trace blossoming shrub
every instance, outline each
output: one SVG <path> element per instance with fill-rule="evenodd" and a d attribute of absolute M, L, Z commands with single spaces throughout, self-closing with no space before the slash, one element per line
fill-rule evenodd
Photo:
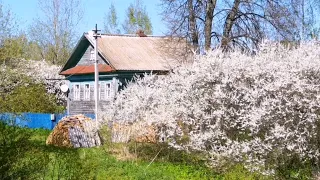
<path fill-rule="evenodd" d="M 212 166 L 223 166 L 223 162 L 242 162 L 249 170 L 258 170 L 265 173 L 272 173 L 282 163 L 278 160 L 284 157 L 298 156 L 301 162 L 307 161 L 317 165 L 319 161 L 320 135 L 320 69 L 320 45 L 315 43 L 308 43 L 293 49 L 289 49 L 280 45 L 266 42 L 260 46 L 259 52 L 253 56 L 236 50 L 225 55 L 221 50 L 215 50 L 205 56 L 198 56 L 193 64 L 185 65 L 175 69 L 167 76 L 148 75 L 129 84 L 127 88 L 119 93 L 113 105 L 105 114 L 105 120 L 109 120 L 121 122 L 129 122 L 142 121 L 148 124 L 154 124 L 158 126 L 161 132 L 165 133 L 167 142 L 173 147 L 186 150 L 198 150 L 207 152 Z"/>
<path fill-rule="evenodd" d="M 63 83 L 67 83 L 63 80 L 59 80 L 65 77 L 58 75 L 61 67 L 59 66 L 53 65 L 43 60 L 44 61 L 26 60 L 22 59 L 20 60 L 12 60 L 8 66 L 4 64 L 0 65 L 0 77 L 2 80 L 0 83 L 0 93 L 6 93 L 10 92 L 15 88 L 21 86 L 27 86 L 31 83 L 44 84 L 46 88 L 46 90 L 49 94 L 53 94 L 56 96 L 58 104 L 63 104 L 66 100 L 66 96 L 61 92 L 60 87 Z"/>
<path fill-rule="evenodd" d="M 55 95 L 59 104 L 66 102 L 66 96 L 60 89 L 61 85 L 66 83 L 63 76 L 60 76 L 59 73 L 61 69 L 61 67 L 56 65 L 53 65 L 44 60 L 40 61 L 30 60 L 20 60 L 20 64 L 19 62 L 18 67 L 22 72 L 22 73 L 30 77 L 36 81 L 36 82 L 43 83 L 46 87 L 47 92 Z"/>

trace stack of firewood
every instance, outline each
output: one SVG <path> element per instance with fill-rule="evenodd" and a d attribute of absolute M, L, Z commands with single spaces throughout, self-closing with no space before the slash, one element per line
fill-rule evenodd
<path fill-rule="evenodd" d="M 119 142 L 125 143 L 131 141 L 141 143 L 157 143 L 159 138 L 157 134 L 156 126 L 146 124 L 142 122 L 129 123 L 123 122 L 114 122 L 112 125 L 112 142 L 120 143 Z"/>
<path fill-rule="evenodd" d="M 83 147 L 89 147 L 98 146 L 101 144 L 97 129 L 96 129 L 94 121 L 92 121 L 92 119 L 87 117 L 83 115 L 72 115 L 74 116 L 69 116 L 62 118 L 56 126 L 48 137 L 46 143 L 46 144 L 51 145 L 62 147 L 76 147 L 74 148 Z"/>

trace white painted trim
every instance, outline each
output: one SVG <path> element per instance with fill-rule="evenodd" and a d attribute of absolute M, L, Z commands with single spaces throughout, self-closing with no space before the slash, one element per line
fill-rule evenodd
<path fill-rule="evenodd" d="M 73 83 L 73 100 L 76 101 L 80 101 L 81 99 L 81 90 L 80 83 Z M 79 96 L 76 96 L 76 86 L 78 86 L 78 92 L 77 95 Z"/>
<path fill-rule="evenodd" d="M 112 89 L 111 91 L 112 85 L 111 87 L 112 83 L 113 82 L 107 81 L 109 82 L 105 82 L 105 90 L 104 88 L 105 94 L 105 100 L 110 100 L 111 98 Z M 108 83 L 109 87 L 107 89 L 107 85 Z"/>
<path fill-rule="evenodd" d="M 88 101 L 90 101 L 91 98 L 90 97 L 91 94 L 90 93 L 91 89 L 89 88 L 91 87 L 90 84 L 91 83 L 84 83 L 83 94 L 83 100 Z M 88 84 L 88 88 L 86 88 L 87 86 Z"/>

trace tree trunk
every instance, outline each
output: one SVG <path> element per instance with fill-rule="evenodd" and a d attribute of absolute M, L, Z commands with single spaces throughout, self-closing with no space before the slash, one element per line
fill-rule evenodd
<path fill-rule="evenodd" d="M 211 46 L 211 36 L 213 21 L 213 16 L 216 5 L 216 0 L 208 0 L 206 10 L 205 27 L 205 49 L 206 51 L 210 50 Z"/>
<path fill-rule="evenodd" d="M 194 51 L 198 53 L 199 53 L 199 39 L 196 26 L 196 20 L 194 8 L 193 4 L 193 0 L 188 0 L 189 19 L 189 31 L 191 35 L 192 44 L 194 48 Z"/>
<path fill-rule="evenodd" d="M 221 46 L 225 51 L 228 47 L 228 45 L 230 41 L 230 33 L 232 29 L 232 27 L 234 23 L 236 15 L 239 9 L 240 1 L 241 0 L 234 0 L 233 6 L 231 10 L 228 14 L 226 19 L 223 32 L 223 36 L 221 42 Z"/>

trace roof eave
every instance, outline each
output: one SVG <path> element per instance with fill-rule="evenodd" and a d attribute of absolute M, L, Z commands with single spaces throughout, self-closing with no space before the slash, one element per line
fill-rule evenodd
<path fill-rule="evenodd" d="M 63 67 L 60 69 L 59 74 L 60 76 L 61 74 L 61 72 L 65 70 L 66 66 L 68 65 L 70 60 L 79 46 L 82 41 L 85 37 L 85 33 L 84 32 L 80 39 L 77 43 L 71 54 L 69 58 Z"/>

